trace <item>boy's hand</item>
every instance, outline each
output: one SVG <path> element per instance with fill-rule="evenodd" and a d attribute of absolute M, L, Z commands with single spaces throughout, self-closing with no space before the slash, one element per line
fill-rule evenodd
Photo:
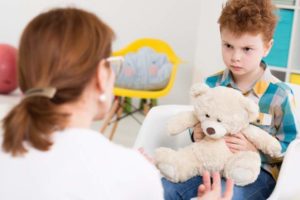
<path fill-rule="evenodd" d="M 258 151 L 256 147 L 249 141 L 248 140 L 242 133 L 238 133 L 238 134 L 227 136 L 224 137 L 226 143 L 228 147 L 231 151 L 233 153 L 235 153 L 241 151 L 252 151 L 256 152 Z"/>
<path fill-rule="evenodd" d="M 193 138 L 195 142 L 197 142 L 201 140 L 204 136 L 204 134 L 202 130 L 201 125 L 199 122 L 194 128 Z"/>

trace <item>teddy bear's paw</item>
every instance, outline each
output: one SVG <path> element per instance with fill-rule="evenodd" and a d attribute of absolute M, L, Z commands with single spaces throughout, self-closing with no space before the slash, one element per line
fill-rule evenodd
<path fill-rule="evenodd" d="M 266 145 L 266 152 L 264 152 L 272 157 L 280 157 L 281 155 L 281 151 L 282 149 L 280 144 L 278 144 L 280 143 L 276 141 L 276 143 L 272 143 L 268 145 Z"/>
<path fill-rule="evenodd" d="M 251 169 L 244 168 L 240 167 L 230 171 L 228 175 L 231 179 L 233 179 L 235 184 L 241 186 L 243 186 L 251 183 L 255 181 L 257 177 L 256 173 Z"/>
<path fill-rule="evenodd" d="M 157 164 L 157 166 L 163 176 L 164 176 L 169 180 L 175 183 L 179 182 L 178 175 L 177 177 L 177 172 L 176 168 L 172 165 L 165 163 L 161 163 Z"/>
<path fill-rule="evenodd" d="M 173 150 L 169 148 L 164 147 L 160 147 L 155 150 L 154 159 L 156 163 L 164 162 L 168 162 L 169 163 L 173 161 L 174 159 L 175 153 L 177 153 Z"/>
<path fill-rule="evenodd" d="M 243 186 L 252 183 L 257 179 L 258 175 L 259 175 L 261 162 L 259 154 L 255 152 L 247 151 L 237 152 L 233 157 L 231 157 L 225 166 L 224 173 L 225 177 L 229 177 L 229 178 L 233 179 L 236 185 Z"/>

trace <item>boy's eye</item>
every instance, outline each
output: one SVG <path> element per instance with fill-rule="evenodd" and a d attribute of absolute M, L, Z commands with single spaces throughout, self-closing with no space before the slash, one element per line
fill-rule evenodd
<path fill-rule="evenodd" d="M 210 118 L 210 117 L 207 113 L 206 116 L 205 114 L 206 118 Z"/>
<path fill-rule="evenodd" d="M 252 50 L 251 48 L 247 47 L 245 47 L 244 50 L 246 52 L 248 52 Z"/>
<path fill-rule="evenodd" d="M 233 47 L 229 44 L 224 44 L 226 48 L 231 48 Z"/>

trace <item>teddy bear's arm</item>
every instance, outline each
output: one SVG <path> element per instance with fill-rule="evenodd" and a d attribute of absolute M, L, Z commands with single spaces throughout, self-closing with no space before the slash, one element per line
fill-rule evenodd
<path fill-rule="evenodd" d="M 242 131 L 243 133 L 247 138 L 250 141 L 255 145 L 257 149 L 261 150 L 262 152 L 271 156 L 272 157 L 281 157 L 281 146 L 278 140 L 262 129 L 258 127 L 253 125 L 249 125 L 247 128 Z"/>
<path fill-rule="evenodd" d="M 181 112 L 170 119 L 167 126 L 168 130 L 168 132 L 170 135 L 174 135 L 178 134 L 182 132 L 188 128 L 192 127 L 198 123 L 199 123 L 199 121 L 194 114 L 194 111 L 183 111 L 185 112 Z"/>

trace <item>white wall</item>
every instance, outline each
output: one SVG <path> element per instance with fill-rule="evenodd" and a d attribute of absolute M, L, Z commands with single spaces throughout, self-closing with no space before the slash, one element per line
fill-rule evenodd
<path fill-rule="evenodd" d="M 195 76 L 194 77 L 193 82 L 199 82 L 203 78 L 213 74 L 224 69 L 224 65 L 222 60 L 221 49 L 221 43 L 219 29 L 219 25 L 217 22 L 221 12 L 222 6 L 227 0 L 219 0 L 207 1 L 203 0 L 205 1 L 201 1 L 197 35 L 196 44 L 195 63 L 194 72 Z"/>
<path fill-rule="evenodd" d="M 17 45 L 22 31 L 28 21 L 39 13 L 52 7 L 71 5 L 85 8 L 95 13 L 110 25 L 115 31 L 117 35 L 117 39 L 114 44 L 114 50 L 118 50 L 137 38 L 146 37 L 150 37 L 162 39 L 169 43 L 177 54 L 185 63 L 180 66 L 174 87 L 168 96 L 160 100 L 160 104 L 173 103 L 180 103 L 184 104 L 189 102 L 188 91 L 193 79 L 193 70 L 195 58 L 196 42 L 198 36 L 197 33 L 200 11 L 201 0 L 187 0 L 183 1 L 177 0 L 111 0 L 45 0 L 0 0 L 0 22 L 1 26 L 0 37 L 0 42 L 11 43 L 9 44 Z"/>
<path fill-rule="evenodd" d="M 0 0 L 0 23 L 1 27 L 0 36 L 0 42 L 3 43 L 8 43 L 13 45 L 16 46 L 20 33 L 27 21 L 25 14 L 24 16 L 25 10 L 21 8 L 24 7 L 24 1 L 6 1 L 2 0 L 1 2 Z"/>

